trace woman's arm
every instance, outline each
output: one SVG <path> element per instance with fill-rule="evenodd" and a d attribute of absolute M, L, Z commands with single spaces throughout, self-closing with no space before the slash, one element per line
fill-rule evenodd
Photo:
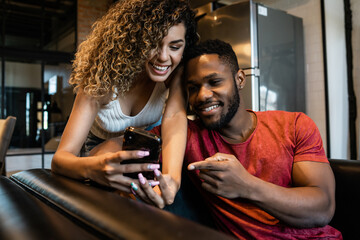
<path fill-rule="evenodd" d="M 95 159 L 91 158 L 85 158 L 79 157 L 79 154 L 99 109 L 99 105 L 95 98 L 87 96 L 80 90 L 75 99 L 71 114 L 62 135 L 60 143 L 52 161 L 52 171 L 76 179 L 81 179 L 88 178 L 86 170 L 88 166 Z"/>
<path fill-rule="evenodd" d="M 111 150 L 105 148 L 101 151 L 94 152 L 93 156 L 85 157 L 80 157 L 79 153 L 91 127 L 99 109 L 99 103 L 94 99 L 85 95 L 80 92 L 76 97 L 72 111 L 68 122 L 64 131 L 58 148 L 52 160 L 52 171 L 56 173 L 76 179 L 90 179 L 100 184 L 113 187 L 126 192 L 130 192 L 130 186 L 133 179 L 123 176 L 124 172 L 132 172 L 149 171 L 149 164 L 135 164 L 123 165 L 119 163 L 124 160 L 141 158 L 147 155 L 142 151 L 121 151 L 121 143 L 110 141 L 106 141 L 111 144 Z"/>
<path fill-rule="evenodd" d="M 177 71 L 174 73 L 174 77 L 171 79 L 170 86 L 169 96 L 167 100 L 166 106 L 162 121 L 161 132 L 163 142 L 162 147 L 162 160 L 163 158 L 162 172 L 164 175 L 169 174 L 176 183 L 176 189 L 173 197 L 174 199 L 176 193 L 180 186 L 181 180 L 181 173 L 187 138 L 187 127 L 186 104 L 187 104 L 181 78 L 182 76 L 182 68 L 178 67 Z M 170 204 L 173 200 L 171 198 Z"/>
<path fill-rule="evenodd" d="M 162 121 L 161 129 L 162 143 L 162 172 L 155 170 L 155 175 L 160 184 L 154 188 L 151 187 L 147 179 L 143 178 L 143 176 L 139 176 L 139 183 L 142 188 L 133 188 L 134 193 L 146 202 L 162 208 L 166 205 L 172 204 L 175 198 L 176 194 L 180 187 L 181 179 L 181 173 L 187 138 L 187 124 L 186 107 L 187 103 L 181 77 L 182 77 L 182 68 L 178 67 L 169 80 L 170 80 L 170 89 Z"/>

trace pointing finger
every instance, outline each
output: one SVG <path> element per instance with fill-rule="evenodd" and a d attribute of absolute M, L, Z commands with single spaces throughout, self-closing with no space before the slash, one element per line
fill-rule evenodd
<path fill-rule="evenodd" d="M 202 170 L 212 170 L 219 171 L 224 169 L 224 161 L 211 160 L 206 160 L 204 161 L 203 161 L 192 163 L 188 165 L 188 170 L 197 170 L 195 169 Z"/>

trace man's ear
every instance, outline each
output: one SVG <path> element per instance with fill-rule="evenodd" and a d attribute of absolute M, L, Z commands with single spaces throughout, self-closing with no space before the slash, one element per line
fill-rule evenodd
<path fill-rule="evenodd" d="M 242 69 L 238 69 L 240 70 L 236 73 L 235 79 L 237 83 L 238 89 L 240 90 L 244 88 L 246 83 L 246 80 L 244 71 Z"/>

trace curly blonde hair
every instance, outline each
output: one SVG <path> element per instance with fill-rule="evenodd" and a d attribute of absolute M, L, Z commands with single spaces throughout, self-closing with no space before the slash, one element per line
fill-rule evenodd
<path fill-rule="evenodd" d="M 185 50 L 199 40 L 196 31 L 195 13 L 191 8 L 187 0 L 120 0 L 112 6 L 104 16 L 94 23 L 92 31 L 86 40 L 80 44 L 73 63 L 73 71 L 70 77 L 69 83 L 74 86 L 74 92 L 82 88 L 85 94 L 95 97 L 101 97 L 111 93 L 118 95 L 126 93 L 132 86 L 137 75 L 142 72 L 151 50 L 157 48 L 162 39 L 167 35 L 169 28 L 176 24 L 183 22 L 186 28 L 186 34 L 185 38 L 186 42 Z"/>

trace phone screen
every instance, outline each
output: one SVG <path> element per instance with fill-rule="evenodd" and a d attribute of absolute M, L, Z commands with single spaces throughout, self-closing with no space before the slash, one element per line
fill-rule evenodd
<path fill-rule="evenodd" d="M 121 164 L 140 163 L 159 163 L 159 158 L 161 150 L 161 139 L 159 135 L 154 134 L 142 129 L 134 127 L 129 127 L 125 129 L 123 141 L 123 145 L 122 150 L 142 150 L 149 151 L 149 156 L 143 157 L 144 158 L 123 161 Z M 147 172 L 143 172 L 144 177 L 148 179 L 154 179 L 154 175 L 152 171 Z M 123 175 L 133 178 L 138 178 L 138 173 L 128 173 Z"/>

